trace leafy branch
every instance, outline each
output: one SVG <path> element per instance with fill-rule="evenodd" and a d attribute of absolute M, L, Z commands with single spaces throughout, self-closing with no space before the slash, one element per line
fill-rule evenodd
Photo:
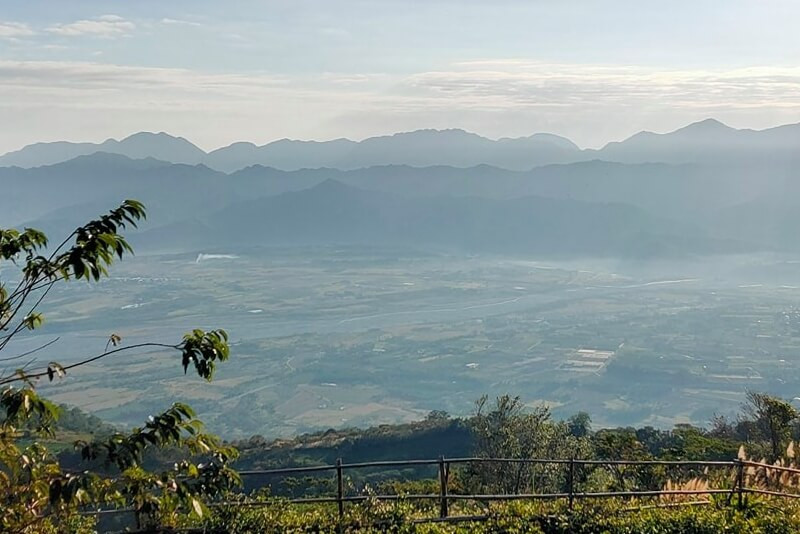
<path fill-rule="evenodd" d="M 37 435 L 52 436 L 60 413 L 59 406 L 37 395 L 35 383 L 45 377 L 50 381 L 66 376 L 68 371 L 123 352 L 146 349 L 166 349 L 180 352 L 184 373 L 191 367 L 202 378 L 210 382 L 219 363 L 229 359 L 228 334 L 223 330 L 204 331 L 197 329 L 186 334 L 179 343 L 171 344 L 149 342 L 120 347 L 121 338 L 113 333 L 103 352 L 67 365 L 51 362 L 44 366 L 31 368 L 35 359 L 12 371 L 0 370 L 0 490 L 3 512 L 0 516 L 0 532 L 38 532 L 45 524 L 57 529 L 61 520 L 72 516 L 83 506 L 134 506 L 139 527 L 150 527 L 175 521 L 179 512 L 202 516 L 206 510 L 204 501 L 240 483 L 238 475 L 229 466 L 238 451 L 222 444 L 218 438 L 203 431 L 203 426 L 188 405 L 178 403 L 129 433 L 117 433 L 100 441 L 75 443 L 85 461 L 102 462 L 115 467 L 116 476 L 102 476 L 89 470 L 79 473 L 64 473 L 57 459 L 38 441 L 22 446 L 20 439 L 32 432 Z M 138 201 L 126 200 L 120 206 L 74 230 L 56 247 L 48 251 L 48 240 L 44 233 L 33 228 L 0 230 L 0 265 L 5 261 L 18 268 L 19 278 L 10 288 L 0 279 L 0 355 L 20 334 L 40 328 L 45 323 L 40 307 L 57 284 L 80 279 L 95 282 L 106 276 L 111 264 L 134 251 L 119 230 L 135 226 L 146 216 L 144 206 Z M 164 447 L 180 449 L 188 456 L 166 471 L 150 472 L 143 468 L 142 461 L 148 450 Z M 56 338 L 37 347 L 12 356 L 0 356 L 0 362 L 14 361 L 46 349 L 57 342 Z M 191 459 L 198 457 L 204 461 L 196 463 Z"/>

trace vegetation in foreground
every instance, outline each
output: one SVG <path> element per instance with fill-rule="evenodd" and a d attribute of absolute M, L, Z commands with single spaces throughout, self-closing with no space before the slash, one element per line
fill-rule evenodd
<path fill-rule="evenodd" d="M 752 499 L 743 511 L 727 505 L 723 499 L 705 505 L 665 508 L 636 507 L 642 504 L 615 500 L 581 505 L 569 512 L 564 505 L 555 503 L 520 503 L 500 504 L 463 510 L 482 516 L 480 520 L 471 520 L 449 523 L 413 523 L 414 518 L 419 517 L 420 510 L 410 503 L 368 503 L 354 507 L 347 512 L 342 528 L 343 532 L 377 533 L 382 532 L 417 534 L 495 533 L 518 534 L 717 534 L 722 532 L 748 534 L 780 534 L 800 531 L 800 508 L 796 504 L 770 499 Z M 202 523 L 205 532 L 268 533 L 286 533 L 336 532 L 338 524 L 335 508 L 319 506 L 291 507 L 279 505 L 271 508 L 230 508 L 219 510 Z"/>
<path fill-rule="evenodd" d="M 482 516 L 482 520 L 450 525 L 414 522 L 436 515 L 435 504 L 414 502 L 403 495 L 432 492 L 436 482 L 419 473 L 399 473 L 380 479 L 348 478 L 347 489 L 367 498 L 360 504 L 348 507 L 343 519 L 331 505 L 291 505 L 279 496 L 270 494 L 273 484 L 242 493 L 240 475 L 231 467 L 239 451 L 205 432 L 189 406 L 178 403 L 129 432 L 87 426 L 79 414 L 69 410 L 61 428 L 84 433 L 74 444 L 80 459 L 48 449 L 47 438 L 53 438 L 62 409 L 36 394 L 37 380 L 55 380 L 84 365 L 121 352 L 146 348 L 179 352 L 184 370 L 193 368 L 202 379 L 211 380 L 218 362 L 228 359 L 229 350 L 226 332 L 194 330 L 174 345 L 149 343 L 127 346 L 113 333 L 102 353 L 65 366 L 53 361 L 38 368 L 34 360 L 12 371 L 0 371 L 0 494 L 2 501 L 1 531 L 8 532 L 88 532 L 123 524 L 97 525 L 95 515 L 84 515 L 97 507 L 130 509 L 136 528 L 151 531 L 175 527 L 194 527 L 217 532 L 325 532 L 329 531 L 454 532 L 793 532 L 800 528 L 797 506 L 779 500 L 749 497 L 745 507 L 731 507 L 729 501 L 701 492 L 702 508 L 628 510 L 635 503 L 619 501 L 584 504 L 566 511 L 561 503 L 488 504 L 463 500 L 453 504 L 453 515 Z M 485 458 L 600 458 L 604 459 L 715 458 L 742 444 L 777 465 L 797 467 L 791 438 L 797 433 L 798 413 L 788 402 L 751 392 L 742 417 L 734 422 L 718 418 L 710 431 L 688 427 L 666 433 L 650 429 L 591 430 L 589 416 L 581 413 L 567 421 L 554 421 L 545 407 L 527 410 L 517 397 L 502 396 L 493 404 L 483 397 L 470 419 L 451 421 L 446 414 L 434 412 L 423 424 L 433 430 L 444 426 L 460 433 L 471 454 Z M 0 260 L 18 267 L 19 279 L 0 284 L 0 361 L 17 361 L 48 346 L 50 342 L 27 352 L 9 353 L 10 341 L 38 328 L 45 319 L 38 310 L 52 286 L 71 280 L 95 281 L 106 275 L 110 264 L 132 251 L 118 230 L 144 217 L 143 205 L 131 201 L 78 229 L 59 245 L 50 249 L 45 235 L 33 229 L 0 231 Z M 618 491 L 683 487 L 733 489 L 731 473 L 690 470 L 675 473 L 661 468 L 597 467 L 580 471 L 570 483 L 579 491 Z M 519 464 L 470 463 L 452 473 L 452 491 L 461 494 L 563 492 L 567 479 L 563 470 Z M 773 477 L 768 468 L 747 473 L 748 483 L 798 490 L 798 477 Z M 316 495 L 331 489 L 324 479 L 292 480 L 292 495 Z M 250 460 L 261 444 L 256 438 L 247 444 Z M 375 498 L 376 492 L 402 497 L 389 502 Z M 232 500 L 248 506 L 221 505 Z M 658 504 L 686 504 L 669 501 Z"/>
<path fill-rule="evenodd" d="M 71 280 L 94 282 L 107 275 L 110 264 L 133 251 L 119 231 L 145 217 L 144 205 L 132 200 L 71 232 L 60 244 L 50 248 L 46 235 L 34 229 L 0 230 L 0 267 L 10 267 L 11 277 L 3 269 L 0 290 L 0 423 L 0 532 L 60 532 L 85 529 L 92 520 L 78 515 L 83 510 L 100 506 L 133 508 L 138 527 L 153 527 L 179 517 L 203 516 L 206 499 L 234 486 L 240 479 L 228 465 L 235 456 L 235 449 L 223 445 L 217 437 L 205 433 L 191 408 L 178 402 L 131 432 L 99 433 L 75 444 L 87 466 L 79 470 L 66 469 L 46 445 L 45 438 L 52 437 L 62 408 L 38 395 L 36 385 L 39 380 L 53 380 L 102 358 L 137 349 L 156 349 L 180 353 L 185 372 L 191 367 L 202 379 L 211 380 L 218 362 L 226 361 L 229 354 L 228 337 L 224 330 L 192 330 L 176 344 L 151 343 L 123 346 L 121 337 L 112 333 L 101 353 L 64 365 L 52 361 L 42 366 L 33 355 L 53 344 L 57 339 L 27 350 L 17 348 L 14 342 L 42 325 L 45 319 L 39 308 L 53 287 Z M 146 470 L 142 457 L 151 449 L 169 446 L 183 452 L 183 458 L 164 469 Z"/>

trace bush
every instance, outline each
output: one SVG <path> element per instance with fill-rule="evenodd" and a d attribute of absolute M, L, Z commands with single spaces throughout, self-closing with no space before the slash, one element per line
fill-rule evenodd
<path fill-rule="evenodd" d="M 476 505 L 466 505 L 453 511 L 453 515 L 487 514 L 487 520 L 456 523 L 435 523 L 413 524 L 411 519 L 431 516 L 427 510 L 424 514 L 411 502 L 383 502 L 371 501 L 347 507 L 342 532 L 369 534 L 383 532 L 402 534 L 700 534 L 788 534 L 800 531 L 800 507 L 793 503 L 771 499 L 755 499 L 742 511 L 726 505 L 723 500 L 706 505 L 674 508 L 656 508 L 631 510 L 631 501 L 611 501 L 580 505 L 572 512 L 566 510 L 563 503 L 519 502 L 492 505 L 487 508 Z M 291 505 L 282 501 L 263 507 L 227 507 L 215 510 L 202 526 L 210 532 L 251 533 L 312 533 L 337 532 L 337 511 L 335 505 Z"/>

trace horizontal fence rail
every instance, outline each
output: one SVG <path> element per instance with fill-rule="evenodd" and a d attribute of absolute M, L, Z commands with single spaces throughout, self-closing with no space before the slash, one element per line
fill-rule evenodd
<path fill-rule="evenodd" d="M 439 517 L 413 519 L 412 523 L 450 521 L 454 522 L 487 519 L 486 515 L 474 516 L 450 516 L 448 504 L 459 501 L 479 501 L 484 502 L 526 500 L 565 500 L 570 510 L 576 500 L 626 498 L 654 498 L 668 496 L 728 495 L 728 502 L 737 497 L 738 506 L 742 506 L 745 493 L 798 499 L 800 494 L 746 486 L 746 468 L 755 468 L 766 474 L 773 472 L 800 475 L 800 469 L 744 460 L 721 461 L 667 460 L 598 460 L 525 458 L 441 457 L 437 459 L 391 460 L 368 462 L 344 463 L 340 458 L 335 464 L 267 469 L 243 470 L 238 472 L 243 478 L 274 477 L 332 473 L 335 477 L 336 495 L 289 498 L 268 498 L 264 500 L 222 501 L 207 503 L 211 507 L 260 507 L 281 504 L 299 505 L 325 503 L 336 504 L 340 521 L 344 519 L 345 505 L 369 500 L 390 501 L 408 500 L 439 501 Z M 650 467 L 721 468 L 731 469 L 733 476 L 732 487 L 726 488 L 671 489 L 587 492 L 576 490 L 575 470 L 586 466 L 593 467 Z M 566 467 L 566 491 L 551 493 L 469 494 L 452 494 L 448 483 L 451 466 L 470 464 L 493 464 L 507 464 L 552 465 Z M 345 495 L 345 473 L 355 469 L 438 467 L 439 493 L 425 494 Z M 134 512 L 129 507 L 120 509 L 86 510 L 81 514 L 101 516 Z M 686 502 L 670 502 L 646 506 L 650 508 L 707 504 L 709 500 L 697 500 Z M 627 510 L 636 510 L 642 507 L 634 507 Z"/>

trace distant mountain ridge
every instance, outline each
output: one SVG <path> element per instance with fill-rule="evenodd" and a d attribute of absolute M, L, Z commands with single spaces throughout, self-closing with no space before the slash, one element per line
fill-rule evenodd
<path fill-rule="evenodd" d="M 261 147 L 243 142 L 207 154 L 186 140 L 163 133 L 143 133 L 94 145 L 67 143 L 41 144 L 0 157 L 0 227 L 29 225 L 50 232 L 79 224 L 127 198 L 143 200 L 158 228 L 141 229 L 160 250 L 221 246 L 252 227 L 254 234 L 241 242 L 261 245 L 380 244 L 500 253 L 633 256 L 711 254 L 752 250 L 800 251 L 800 174 L 800 124 L 758 131 L 734 129 L 710 118 L 666 134 L 643 132 L 599 150 L 582 150 L 564 138 L 540 133 L 526 138 L 492 140 L 461 130 L 425 130 L 372 138 L 359 142 L 342 139 L 325 142 L 280 140 Z M 63 162 L 26 168 L 2 163 L 48 161 L 77 154 Z M 233 166 L 252 163 L 231 173 L 212 167 Z M 291 169 L 303 162 L 313 168 Z"/>
<path fill-rule="evenodd" d="M 295 141 L 286 139 L 274 142 L 260 147 L 253 145 L 234 147 L 240 157 L 244 156 L 249 165 L 259 164 L 285 170 L 326 167 L 344 170 L 349 170 L 380 165 L 396 165 L 401 164 L 420 167 L 435 165 L 445 165 L 457 167 L 470 167 L 481 164 L 487 164 L 515 170 L 525 170 L 538 165 L 569 162 L 580 154 L 580 149 L 566 138 L 548 134 L 538 134 L 522 138 L 492 140 L 463 130 L 452 129 L 448 130 L 420 130 L 370 138 L 358 142 L 342 139 L 324 142 Z M 231 146 L 210 152 L 205 162 L 209 167 L 228 172 L 243 168 L 242 163 L 232 164 Z"/>
<path fill-rule="evenodd" d="M 701 252 L 698 243 L 707 243 L 709 252 L 737 249 L 711 241 L 741 241 L 749 246 L 780 250 L 800 250 L 796 212 L 800 184 L 789 167 L 741 166 L 720 167 L 697 164 L 674 165 L 659 163 L 625 164 L 597 160 L 544 166 L 521 172 L 484 165 L 469 167 L 388 165 L 351 170 L 321 168 L 287 171 L 256 165 L 227 175 L 203 165 L 174 164 L 152 158 L 134 159 L 119 154 L 95 153 L 54 165 L 32 168 L 0 167 L 0 227 L 32 226 L 54 233 L 79 224 L 127 198 L 136 198 L 147 204 L 151 220 L 160 228 L 152 242 L 168 243 L 167 234 L 175 236 L 171 244 L 201 249 L 215 234 L 206 228 L 212 213 L 228 211 L 230 220 L 247 211 L 247 203 L 269 198 L 295 202 L 291 193 L 306 191 L 296 209 L 286 212 L 279 203 L 265 211 L 260 224 L 255 216 L 249 220 L 268 243 L 291 243 L 294 235 L 302 243 L 337 242 L 338 232 L 371 244 L 388 238 L 403 243 L 430 242 L 449 222 L 434 213 L 449 213 L 469 239 L 460 243 L 464 249 L 491 250 L 501 243 L 499 236 L 486 237 L 502 226 L 524 244 L 526 232 L 549 226 L 555 236 L 560 227 L 570 227 L 570 217 L 583 221 L 590 212 L 626 214 L 630 218 L 613 232 L 637 242 L 628 227 L 642 227 L 647 235 L 658 236 L 657 245 L 647 244 L 650 251 Z M 304 234 L 286 234 L 287 241 L 272 233 L 274 228 L 301 229 L 307 219 L 293 220 L 297 214 L 330 212 L 340 196 L 346 209 L 330 221 L 308 218 L 320 223 Z M 593 244 L 607 242 L 609 252 L 624 253 L 622 242 L 599 238 L 583 242 L 587 253 L 600 254 Z M 536 214 L 550 213 L 549 219 L 519 210 L 519 201 L 536 207 Z M 441 246 L 460 242 L 456 230 L 437 241 Z M 390 214 L 398 227 L 405 228 L 403 236 L 394 235 L 391 225 L 382 224 Z M 236 233 L 231 228 L 214 242 L 221 243 Z M 553 241 L 544 250 L 568 252 Z M 397 216 L 393 206 L 403 204 L 405 217 Z M 362 215 L 346 229 L 345 224 L 356 212 Z M 342 195 L 339 185 L 358 191 Z M 367 195 L 370 201 L 362 205 L 354 201 Z M 273 219 L 273 213 L 284 213 L 284 220 Z M 467 206 L 474 207 L 474 217 L 467 216 Z M 418 225 L 418 220 L 429 222 L 429 229 Z M 368 232 L 381 229 L 380 238 Z M 189 239 L 193 227 L 197 239 Z M 748 217 L 756 208 L 760 215 Z M 568 251 L 577 255 L 579 246 Z M 517 224 L 506 224 L 516 216 Z M 513 249 L 506 241 L 505 252 Z M 529 242 L 529 251 L 538 250 Z"/>
<path fill-rule="evenodd" d="M 741 247 L 722 241 L 691 234 L 638 208 L 623 204 L 590 202 L 529 196 L 509 199 L 439 196 L 417 198 L 356 188 L 333 179 L 328 179 L 310 188 L 236 203 L 216 212 L 198 216 L 192 224 L 178 223 L 144 233 L 132 241 L 142 250 L 155 247 L 160 250 L 243 248 L 257 246 L 321 246 L 332 245 L 393 246 L 454 252 L 508 254 L 527 254 L 569 257 L 578 256 L 639 258 L 739 251 Z"/>
<path fill-rule="evenodd" d="M 621 142 L 611 142 L 598 151 L 585 151 L 594 154 L 600 159 L 625 163 L 661 162 L 678 163 L 718 163 L 728 160 L 733 162 L 786 159 L 797 161 L 797 154 L 800 149 L 800 124 L 790 124 L 762 130 L 736 129 L 728 126 L 714 119 L 707 119 L 686 126 L 669 133 L 659 134 L 651 132 L 640 132 Z"/>
<path fill-rule="evenodd" d="M 120 140 L 109 139 L 101 143 L 75 143 L 67 142 L 37 143 L 0 156 L 0 167 L 18 166 L 28 168 L 54 164 L 98 152 L 119 154 L 136 159 L 149 157 L 165 161 L 192 165 L 203 164 L 214 170 L 230 173 L 255 165 L 260 165 L 286 171 L 321 168 L 348 170 L 388 165 L 473 167 L 483 164 L 510 170 L 526 170 L 544 165 L 572 163 L 597 159 L 625 163 L 722 163 L 764 161 L 788 161 L 796 164 L 800 150 L 800 124 L 791 124 L 763 130 L 735 129 L 713 119 L 706 119 L 668 133 L 640 132 L 622 141 L 609 143 L 599 150 L 581 149 L 570 140 L 553 134 L 539 133 L 527 137 L 490 139 L 459 129 L 436 130 L 428 129 L 367 138 L 361 141 L 338 139 L 327 141 L 306 141 L 283 139 L 259 146 L 248 142 L 238 142 L 206 153 L 186 139 L 163 133 L 140 132 Z"/>
<path fill-rule="evenodd" d="M 154 158 L 172 163 L 195 164 L 201 163 L 206 153 L 183 137 L 177 137 L 164 133 L 138 132 L 121 140 L 109 139 L 100 144 L 90 143 L 74 143 L 64 141 L 29 145 L 17 151 L 10 152 L 0 157 L 0 166 L 15 166 L 27 168 L 51 165 L 99 152 L 123 155 L 132 159 Z"/>

